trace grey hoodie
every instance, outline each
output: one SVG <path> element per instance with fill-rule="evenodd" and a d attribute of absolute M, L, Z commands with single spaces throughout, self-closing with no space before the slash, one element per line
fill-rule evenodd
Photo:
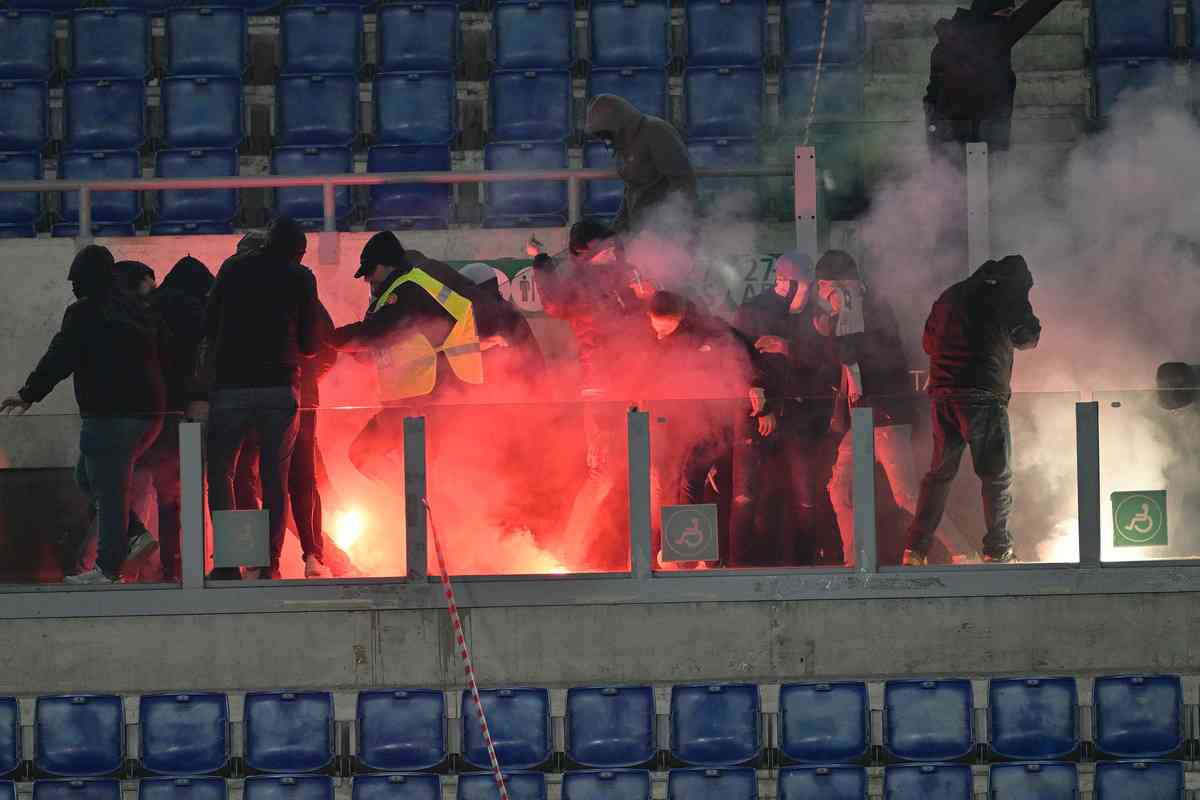
<path fill-rule="evenodd" d="M 674 195 L 680 195 L 687 201 L 689 213 L 696 200 L 696 180 L 685 145 L 674 127 L 663 119 L 642 113 L 624 98 L 609 94 L 600 94 L 593 99 L 587 111 L 586 132 L 596 137 L 603 132 L 610 136 L 616 152 L 618 172 L 625 185 L 623 200 L 613 226 L 615 231 L 635 230 L 645 224 L 648 210 Z"/>

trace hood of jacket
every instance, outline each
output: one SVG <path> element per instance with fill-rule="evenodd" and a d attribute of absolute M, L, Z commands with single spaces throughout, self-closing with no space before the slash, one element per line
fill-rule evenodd
<path fill-rule="evenodd" d="M 1033 276 L 1024 258 L 1019 255 L 1010 255 L 1000 260 L 989 260 L 979 267 L 971 277 L 972 282 L 996 287 L 1007 293 L 1015 293 L 1027 291 L 1034 286 Z"/>
<path fill-rule="evenodd" d="M 611 132 L 615 146 L 619 149 L 627 147 L 646 116 L 628 101 L 620 96 L 609 94 L 601 94 L 594 98 L 588 108 L 585 129 L 588 135 L 595 136 L 604 131 Z"/>
<path fill-rule="evenodd" d="M 179 260 L 161 282 L 160 288 L 185 294 L 199 301 L 204 301 L 214 281 L 214 277 L 205 265 L 197 259 L 189 255 Z"/>

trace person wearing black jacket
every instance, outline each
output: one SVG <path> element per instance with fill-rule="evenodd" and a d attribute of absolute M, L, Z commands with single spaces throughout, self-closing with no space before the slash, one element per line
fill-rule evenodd
<path fill-rule="evenodd" d="M 96 568 L 65 579 L 74 584 L 107 584 L 117 582 L 129 551 L 127 531 L 134 464 L 158 435 L 167 398 L 162 365 L 172 359 L 170 332 L 138 300 L 113 287 L 113 258 L 108 249 L 91 244 L 74 257 L 69 275 L 78 301 L 66 309 L 60 331 L 18 393 L 0 402 L 0 413 L 23 412 L 46 397 L 59 382 L 72 375 L 82 420 L 80 442 L 85 476 L 98 504 L 99 548 Z"/>
<path fill-rule="evenodd" d="M 1041 326 L 1028 297 L 1034 281 L 1024 257 L 1012 254 L 999 261 L 987 261 L 971 277 L 947 289 L 935 303 L 924 328 L 923 345 L 930 358 L 929 392 L 932 398 L 933 452 L 931 468 L 922 482 L 915 520 L 910 530 L 904 565 L 924 566 L 935 531 L 944 514 L 949 492 L 964 450 L 969 446 L 976 475 L 981 479 L 984 517 L 987 529 L 983 541 L 983 560 L 1004 563 L 1014 558 L 1008 520 L 1012 506 L 1011 436 L 1007 408 L 1011 395 L 1011 379 L 1015 349 L 1032 349 L 1040 342 Z"/>
<path fill-rule="evenodd" d="M 262 496 L 269 518 L 271 568 L 258 573 L 257 577 L 279 578 L 279 562 L 285 528 L 288 474 L 297 435 L 301 366 L 304 359 L 317 353 L 319 330 L 315 276 L 300 263 L 307 249 L 304 231 L 290 219 L 278 218 L 269 226 L 265 247 L 232 257 L 223 264 L 210 291 L 205 324 L 205 343 L 201 372 L 211 383 L 211 411 L 208 416 L 208 467 L 210 506 L 213 511 L 235 509 L 235 471 L 239 452 L 248 434 L 254 431 L 260 444 Z M 200 408 L 190 416 L 205 413 Z"/>

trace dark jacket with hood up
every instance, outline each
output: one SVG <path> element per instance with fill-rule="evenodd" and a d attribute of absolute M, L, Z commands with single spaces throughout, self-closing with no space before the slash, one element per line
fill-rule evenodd
<path fill-rule="evenodd" d="M 168 410 L 183 411 L 190 397 L 196 373 L 199 349 L 204 335 L 205 303 L 214 278 L 203 263 L 189 255 L 177 262 L 152 295 L 151 306 L 159 314 L 170 330 L 174 340 L 175 358 L 165 369 Z"/>
<path fill-rule="evenodd" d="M 988 261 L 969 278 L 947 289 L 934 304 L 924 330 L 923 345 L 930 358 L 929 392 L 933 397 L 971 401 L 1009 401 L 1014 349 L 1031 349 L 1038 345 L 1042 326 L 1033 312 L 1029 299 L 1033 278 L 1024 259 L 1019 256 L 1009 256 L 999 261 Z"/>
<path fill-rule="evenodd" d="M 621 205 L 612 227 L 616 231 L 635 230 L 645 223 L 648 210 L 675 195 L 687 201 L 683 211 L 687 215 L 696 203 L 696 180 L 686 147 L 675 128 L 663 119 L 641 113 L 625 99 L 612 94 L 602 94 L 594 98 L 587 111 L 586 130 L 592 136 L 605 132 L 611 134 L 616 154 L 617 170 L 625 186 Z"/>

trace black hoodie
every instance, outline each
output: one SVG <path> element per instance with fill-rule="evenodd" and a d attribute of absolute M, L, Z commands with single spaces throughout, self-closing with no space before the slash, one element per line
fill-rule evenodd
<path fill-rule="evenodd" d="M 172 412 L 185 410 L 196 371 L 199 347 L 204 335 L 205 303 L 214 278 L 203 263 L 187 255 L 177 262 L 151 297 L 151 305 L 159 313 L 174 337 L 176 358 L 166 367 L 167 405 Z"/>

